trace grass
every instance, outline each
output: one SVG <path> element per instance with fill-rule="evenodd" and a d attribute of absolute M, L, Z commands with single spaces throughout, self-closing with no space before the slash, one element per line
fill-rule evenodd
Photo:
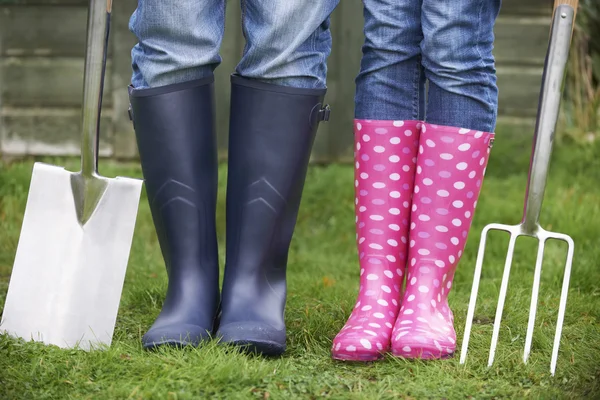
<path fill-rule="evenodd" d="M 166 286 L 166 277 L 145 196 L 142 200 L 112 348 L 105 351 L 88 353 L 22 342 L 0 335 L 0 399 L 88 398 L 92 399 L 285 398 L 523 398 L 600 398 L 600 297 L 598 227 L 600 212 L 600 164 L 597 145 L 582 147 L 564 145 L 555 151 L 541 219 L 545 228 L 572 235 L 577 247 L 556 377 L 550 377 L 549 365 L 566 248 L 562 243 L 547 246 L 532 355 L 527 366 L 521 360 L 527 321 L 536 241 L 524 239 L 518 242 L 495 365 L 486 369 L 488 349 L 507 240 L 504 234 L 491 235 L 467 364 L 459 366 L 458 357 L 442 361 L 424 362 L 390 358 L 370 364 L 341 364 L 330 359 L 331 340 L 344 323 L 356 298 L 358 269 L 354 240 L 352 166 L 311 167 L 289 260 L 289 292 L 286 317 L 288 326 L 288 352 L 279 360 L 245 355 L 212 343 L 198 349 L 143 351 L 139 339 L 158 314 Z M 530 142 L 517 136 L 498 134 L 468 245 L 458 270 L 450 300 L 455 316 L 460 346 L 480 229 L 488 222 L 517 223 L 521 216 Z M 2 311 L 20 229 L 31 171 L 31 159 L 0 166 L 0 307 Z M 218 218 L 222 266 L 224 259 L 224 211 L 226 167 L 221 168 Z M 142 176 L 137 165 L 102 164 L 101 173 L 107 176 Z M 75 170 L 77 160 L 45 160 Z"/>

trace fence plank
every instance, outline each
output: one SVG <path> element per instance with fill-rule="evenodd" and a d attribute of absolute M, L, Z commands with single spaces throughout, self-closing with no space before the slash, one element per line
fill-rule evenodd
<path fill-rule="evenodd" d="M 0 94 L 3 104 L 7 106 L 62 107 L 80 107 L 82 101 L 84 60 L 77 58 L 45 58 L 41 57 L 27 58 L 8 57 L 0 60 L 0 79 L 1 83 Z M 105 105 L 109 107 L 112 103 L 111 92 L 111 80 L 105 80 L 104 97 Z M 110 76 L 111 64 L 110 59 L 107 63 L 107 76 Z"/>
<path fill-rule="evenodd" d="M 5 108 L 0 115 L 0 153 L 4 155 L 80 155 L 81 113 L 79 109 L 39 109 L 33 108 L 21 109 Z M 99 154 L 104 157 L 113 155 L 112 138 L 112 116 L 110 110 L 105 110 L 101 117 L 101 126 Z"/>
<path fill-rule="evenodd" d="M 501 116 L 526 117 L 534 118 L 537 112 L 537 108 L 541 83 L 542 68 L 501 67 L 497 69 L 497 83 L 499 88 L 498 111 Z"/>
<path fill-rule="evenodd" d="M 38 6 L 80 6 L 85 7 L 89 5 L 89 0 L 1 0 L 2 5 L 19 6 L 23 7 Z"/>
<path fill-rule="evenodd" d="M 87 7 L 53 6 L 37 6 L 19 7 L 14 6 L 10 7 L 0 7 L 0 56 L 45 56 L 84 57 L 86 37 L 85 33 L 87 21 Z"/>
<path fill-rule="evenodd" d="M 508 65 L 512 64 L 525 65 L 543 65 L 545 58 L 550 29 L 550 18 L 544 17 L 513 17 L 503 16 L 497 19 L 495 30 L 494 55 L 498 65 Z"/>
<path fill-rule="evenodd" d="M 111 84 L 114 89 L 112 93 L 114 135 L 113 140 L 115 158 L 130 158 L 137 157 L 137 146 L 132 124 L 128 114 L 129 99 L 127 87 L 131 80 L 131 50 L 136 42 L 135 36 L 129 31 L 128 26 L 129 19 L 136 7 L 136 0 L 121 0 L 113 2 L 113 13 L 111 30 L 110 45 L 114 55 L 112 61 L 112 75 L 107 75 L 107 79 L 111 79 Z"/>
<path fill-rule="evenodd" d="M 332 110 L 332 119 L 330 128 L 332 132 L 329 138 L 330 150 L 329 159 L 336 159 L 342 154 L 352 149 L 353 143 L 353 125 L 354 113 L 355 79 L 360 69 L 360 62 L 362 54 L 361 49 L 364 40 L 363 31 L 356 28 L 363 25 L 362 1 L 353 0 L 342 3 L 339 7 L 337 24 L 334 28 L 332 59 L 336 62 L 330 68 L 337 73 L 332 75 L 335 81 L 330 84 L 334 87 Z"/>
<path fill-rule="evenodd" d="M 521 16 L 530 15 L 549 15 L 552 13 L 553 5 L 553 0 L 502 0 L 501 14 L 506 15 L 517 15 Z"/>
<path fill-rule="evenodd" d="M 216 116 L 217 138 L 219 151 L 222 158 L 226 157 L 228 143 L 230 92 L 230 77 L 240 59 L 243 49 L 244 43 L 241 28 L 241 11 L 239 2 L 235 1 L 227 1 L 226 10 L 226 24 L 224 37 L 220 51 L 222 62 L 215 72 L 215 94 Z"/>

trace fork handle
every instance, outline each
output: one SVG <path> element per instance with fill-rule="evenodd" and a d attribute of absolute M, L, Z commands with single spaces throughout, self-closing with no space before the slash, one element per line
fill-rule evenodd
<path fill-rule="evenodd" d="M 578 8 L 579 0 L 556 0 L 554 1 L 553 14 L 557 13 L 556 12 L 557 8 L 561 6 L 562 5 L 567 5 L 573 8 L 574 12 L 573 19 L 573 21 L 575 21 L 577 13 Z M 575 25 L 573 22 L 573 29 Z"/>
<path fill-rule="evenodd" d="M 562 5 L 568 5 L 572 7 L 575 11 L 575 14 L 576 14 L 578 6 L 579 0 L 555 0 L 554 3 L 554 10 L 555 12 L 557 8 Z M 573 19 L 575 19 L 575 15 L 574 17 Z"/>
<path fill-rule="evenodd" d="M 539 220 L 547 179 L 547 175 L 559 113 L 564 79 L 575 19 L 577 0 L 555 0 L 553 18 L 549 44 L 545 62 L 539 101 L 537 118 L 533 142 L 533 148 L 531 157 L 523 218 L 521 223 L 524 234 L 535 234 L 539 227 Z"/>

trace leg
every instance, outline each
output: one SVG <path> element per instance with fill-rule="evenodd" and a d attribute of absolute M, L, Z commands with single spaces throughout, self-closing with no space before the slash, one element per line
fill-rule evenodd
<path fill-rule="evenodd" d="M 237 75 L 250 79 L 255 79 L 274 84 L 303 88 L 326 89 L 327 61 L 331 51 L 330 15 L 340 0 L 317 0 L 309 2 L 298 0 L 279 1 L 275 0 L 241 0 L 242 6 L 243 30 L 246 44 L 242 58 L 236 69 Z"/>
<path fill-rule="evenodd" d="M 494 135 L 492 131 L 495 124 L 497 96 L 491 51 L 493 22 L 499 8 L 499 0 L 477 0 L 443 1 L 423 0 L 423 60 L 430 83 L 427 123 L 422 126 L 412 209 L 407 287 L 403 297 L 402 308 L 393 330 L 392 350 L 395 355 L 411 358 L 438 358 L 450 356 L 455 352 L 456 336 L 453 324 L 453 316 L 447 301 L 457 265 L 463 253 L 479 195 Z"/>
<path fill-rule="evenodd" d="M 426 76 L 429 81 L 428 103 L 426 121 L 433 124 L 460 127 L 489 132 L 494 132 L 497 114 L 498 92 L 496 82 L 494 58 L 492 53 L 494 38 L 493 31 L 495 20 L 499 12 L 501 0 L 423 0 L 422 19 L 424 38 L 421 45 Z"/>
<path fill-rule="evenodd" d="M 217 46 L 221 39 L 224 5 L 222 0 L 178 2 L 174 7 L 167 2 L 140 0 L 139 6 L 132 18 L 132 26 L 142 40 L 133 50 L 134 82 L 130 89 L 131 108 L 148 198 L 157 234 L 167 270 L 169 282 L 166 297 L 160 313 L 153 325 L 143 338 L 144 348 L 151 348 L 161 345 L 196 345 L 209 337 L 212 332 L 219 302 L 218 277 L 218 259 L 215 220 L 217 185 L 217 154 L 214 115 L 214 97 L 212 70 L 216 62 Z M 202 30 L 197 27 L 213 27 Z"/>
<path fill-rule="evenodd" d="M 219 52 L 224 30 L 225 8 L 225 0 L 210 0 L 169 2 L 158 0 L 138 0 L 138 6 L 130 18 L 129 28 L 139 41 L 132 50 L 132 85 L 137 89 L 167 85 L 211 77 L 214 69 L 221 63 Z"/>
<path fill-rule="evenodd" d="M 294 229 L 313 143 L 319 122 L 328 117 L 328 110 L 324 108 L 326 60 L 330 51 L 329 16 L 338 0 L 318 0 L 309 7 L 304 0 L 245 0 L 243 4 L 245 32 L 248 42 L 244 56 L 232 81 L 227 200 L 227 258 L 223 287 L 222 314 L 218 333 L 223 342 L 246 347 L 250 350 L 267 355 L 279 355 L 286 350 L 286 331 L 284 313 L 286 298 L 286 268 L 288 252 Z"/>
<path fill-rule="evenodd" d="M 405 1 L 389 0 L 363 0 L 365 24 L 364 28 L 365 40 L 362 51 L 361 68 L 356 80 L 355 118 L 365 120 L 422 120 L 424 116 L 424 96 L 425 76 L 422 70 L 420 43 L 423 37 L 421 26 L 421 5 L 423 0 L 409 0 Z"/>
<path fill-rule="evenodd" d="M 400 296 L 407 256 L 409 216 L 415 171 L 423 98 L 423 86 L 420 62 L 420 0 L 405 1 L 385 0 L 365 0 L 365 41 L 361 70 L 357 80 L 355 135 L 355 164 L 356 224 L 360 269 L 360 286 L 356 304 L 346 324 L 333 340 L 332 358 L 343 360 L 374 360 L 389 350 L 392 328 L 398 312 Z"/>

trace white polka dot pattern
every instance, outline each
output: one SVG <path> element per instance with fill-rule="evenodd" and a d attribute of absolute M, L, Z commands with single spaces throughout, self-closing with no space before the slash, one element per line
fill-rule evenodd
<path fill-rule="evenodd" d="M 392 351 L 394 355 L 409 358 L 422 358 L 427 359 L 448 357 L 455 352 L 456 335 L 453 324 L 453 316 L 447 301 L 457 264 L 464 249 L 488 159 L 491 140 L 495 134 L 465 129 L 437 126 L 424 123 L 420 139 L 423 152 L 418 155 L 417 168 L 422 172 L 416 175 L 415 188 L 413 203 L 419 206 L 411 212 L 412 227 L 409 236 L 410 242 L 415 244 L 409 250 L 409 262 L 407 278 L 410 282 L 403 296 L 402 306 L 392 333 Z"/>
<path fill-rule="evenodd" d="M 416 168 L 416 157 L 421 123 L 417 121 L 381 121 L 355 120 L 355 200 L 357 241 L 361 271 L 359 292 L 355 306 L 345 325 L 333 340 L 332 357 L 339 360 L 367 361 L 378 359 L 382 354 L 390 349 L 391 332 L 399 310 L 400 290 L 407 258 L 407 242 L 411 200 Z"/>

